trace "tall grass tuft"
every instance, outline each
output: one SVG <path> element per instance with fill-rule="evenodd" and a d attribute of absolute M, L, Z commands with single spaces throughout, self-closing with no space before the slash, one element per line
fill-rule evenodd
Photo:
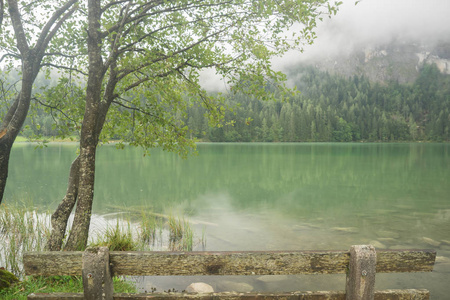
<path fill-rule="evenodd" d="M 0 237 L 2 241 L 0 245 L 0 264 L 20 278 L 23 277 L 23 267 L 22 256 L 25 251 L 43 251 L 50 233 L 49 229 L 50 219 L 49 214 L 40 214 L 35 211 L 29 209 L 30 205 L 10 206 L 3 204 L 0 208 Z"/>
<path fill-rule="evenodd" d="M 98 234 L 98 240 L 91 244 L 91 246 L 104 246 L 108 247 L 110 251 L 137 251 L 140 247 L 139 243 L 134 240 L 130 222 L 128 221 L 125 228 L 119 224 L 119 220 L 118 219 L 115 227 L 106 227 L 104 234 Z"/>
<path fill-rule="evenodd" d="M 169 247 L 171 251 L 192 251 L 193 247 L 194 238 L 194 234 L 189 222 L 184 219 L 175 218 L 170 215 L 167 222 L 169 231 Z"/>
<path fill-rule="evenodd" d="M 157 228 L 161 228 L 162 226 L 161 222 L 158 222 L 156 217 L 152 215 L 146 214 L 144 211 L 141 216 L 140 227 L 139 225 L 140 231 L 140 237 L 143 243 L 146 243 L 154 245 L 157 238 Z"/>

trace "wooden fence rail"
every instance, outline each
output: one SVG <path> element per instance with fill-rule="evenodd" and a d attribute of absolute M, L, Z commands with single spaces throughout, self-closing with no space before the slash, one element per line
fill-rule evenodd
<path fill-rule="evenodd" d="M 83 275 L 84 294 L 31 294 L 27 299 L 57 299 L 61 300 L 76 299 L 165 299 L 169 298 L 188 299 L 219 299 L 314 299 L 379 300 L 386 299 L 409 300 L 429 299 L 429 292 L 425 290 L 402 290 L 374 291 L 375 273 L 431 272 L 435 263 L 436 252 L 432 250 L 377 250 L 371 245 L 351 246 L 350 251 L 274 251 L 264 252 L 256 251 L 234 252 L 109 252 L 106 247 L 90 248 L 83 252 L 28 252 L 24 254 L 24 266 L 26 274 L 47 276 L 58 275 Z M 112 276 L 125 275 L 149 276 L 188 275 L 286 275 L 309 274 L 340 274 L 347 274 L 345 291 L 278 293 L 224 293 L 202 294 L 175 293 L 165 294 L 113 294 Z"/>

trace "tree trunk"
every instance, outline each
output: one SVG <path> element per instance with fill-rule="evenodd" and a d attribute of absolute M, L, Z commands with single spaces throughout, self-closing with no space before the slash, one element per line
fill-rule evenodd
<path fill-rule="evenodd" d="M 69 9 L 79 0 L 70 0 L 54 13 L 47 24 L 43 28 L 37 41 L 34 47 L 29 47 L 27 34 L 24 29 L 22 22 L 21 11 L 18 6 L 18 1 L 14 0 L 8 0 L 8 10 L 14 32 L 16 44 L 14 46 L 19 50 L 22 63 L 22 70 L 21 89 L 14 103 L 9 109 L 1 124 L 0 131 L 0 205 L 2 202 L 8 174 L 8 169 L 10 153 L 14 142 L 23 125 L 29 110 L 32 90 L 32 86 L 36 78 L 41 67 L 41 62 L 50 41 L 62 25 L 63 21 L 72 15 L 76 8 Z M 4 1 L 1 1 L 0 14 L 0 28 L 3 19 L 4 7 Z M 62 20 L 58 20 L 62 15 Z"/>
<path fill-rule="evenodd" d="M 12 146 L 12 142 L 8 139 L 4 138 L 0 138 L 0 192 L 0 204 L 1 204 L 3 197 L 7 179 L 8 175 L 8 169 L 10 153 Z"/>
<path fill-rule="evenodd" d="M 68 187 L 66 194 L 64 198 L 56 210 L 53 214 L 51 220 L 52 229 L 50 237 L 46 248 L 50 251 L 59 251 L 62 249 L 62 245 L 63 241 L 66 231 L 68 220 L 77 200 L 79 180 L 79 155 L 72 163 L 70 170 L 69 178 Z"/>
<path fill-rule="evenodd" d="M 37 72 L 34 67 L 36 58 L 30 50 L 27 54 L 28 57 L 23 60 L 22 77 L 22 85 L 21 90 L 12 106 L 11 106 L 3 120 L 0 129 L 0 205 L 2 202 L 8 174 L 8 168 L 10 155 L 13 144 L 23 125 L 29 110 L 31 98 L 32 85 L 37 75 Z"/>
<path fill-rule="evenodd" d="M 100 120 L 101 87 L 105 72 L 104 66 L 101 54 L 101 48 L 102 42 L 100 33 L 101 4 L 99 0 L 88 0 L 88 40 L 89 73 L 87 82 L 85 112 L 81 129 L 80 144 L 78 194 L 77 205 L 71 231 L 64 250 L 81 250 L 85 248 L 87 244 L 92 208 L 94 192 L 95 168 L 96 149 L 98 143 L 98 139 L 102 126 L 98 124 Z"/>

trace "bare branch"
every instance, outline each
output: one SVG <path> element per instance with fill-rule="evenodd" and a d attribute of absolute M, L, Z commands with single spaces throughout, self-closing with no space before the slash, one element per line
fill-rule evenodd
<path fill-rule="evenodd" d="M 64 69 L 70 71 L 74 71 L 83 75 L 88 76 L 88 74 L 78 69 L 70 67 L 65 66 L 57 65 L 50 63 L 44 63 L 40 66 L 45 67 L 51 67 L 59 69 Z"/>
<path fill-rule="evenodd" d="M 7 53 L 3 55 L 0 59 L 0 63 L 7 57 L 9 56 L 12 57 L 19 59 L 22 57 L 19 54 Z"/>
<path fill-rule="evenodd" d="M 43 106 L 51 109 L 51 111 L 55 110 L 62 114 L 64 117 L 73 122 L 78 128 L 79 126 L 79 125 L 77 121 L 68 115 L 60 108 L 56 106 L 53 106 L 39 100 L 39 99 L 35 97 L 31 98 L 38 103 Z M 54 119 L 55 121 L 55 118 L 53 116 L 53 112 L 51 112 L 53 120 Z"/>

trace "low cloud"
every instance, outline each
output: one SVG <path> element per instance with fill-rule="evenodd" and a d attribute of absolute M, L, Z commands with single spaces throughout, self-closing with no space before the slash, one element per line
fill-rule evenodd
<path fill-rule="evenodd" d="M 326 18 L 319 24 L 316 32 L 318 36 L 313 45 L 304 46 L 304 52 L 292 51 L 281 59 L 276 59 L 275 63 L 281 69 L 296 62 L 349 53 L 356 48 L 363 47 L 371 47 L 389 42 L 395 39 L 405 41 L 412 40 L 426 44 L 444 40 L 450 40 L 450 1 L 446 0 L 362 0 L 355 6 L 355 0 L 345 0 L 338 13 L 330 19 Z"/>

